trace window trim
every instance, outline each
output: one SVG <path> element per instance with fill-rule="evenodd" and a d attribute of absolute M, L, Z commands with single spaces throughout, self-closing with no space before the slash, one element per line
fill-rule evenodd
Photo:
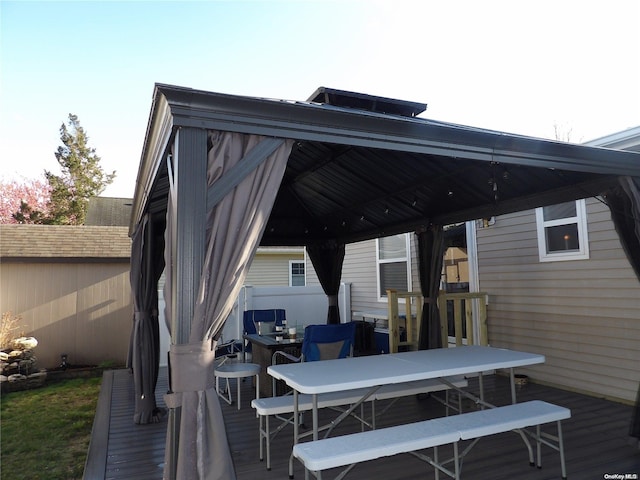
<path fill-rule="evenodd" d="M 292 270 L 294 264 L 302 264 L 304 269 L 304 283 L 303 287 L 307 285 L 307 272 L 306 263 L 304 259 L 300 260 L 289 260 L 289 267 L 288 271 L 289 281 L 289 287 L 293 287 L 293 274 Z"/>
<path fill-rule="evenodd" d="M 375 248 L 376 262 L 376 290 L 377 300 L 381 302 L 387 302 L 388 300 L 386 295 L 380 295 L 381 286 L 380 275 L 380 263 L 390 263 L 404 261 L 406 265 L 407 283 L 408 291 L 412 291 L 411 259 L 411 245 L 409 233 L 399 234 L 405 236 L 405 257 L 400 257 L 388 259 L 380 259 L 380 251 L 379 238 L 376 238 Z M 404 299 L 399 299 L 399 302 L 404 302 Z"/>
<path fill-rule="evenodd" d="M 576 206 L 576 216 L 544 222 L 543 211 L 543 207 L 539 207 L 535 209 L 539 259 L 540 262 L 550 262 L 590 259 L 588 234 L 586 210 L 586 204 L 584 199 L 575 200 Z M 578 240 L 580 247 L 578 251 L 547 253 L 545 229 L 547 227 L 561 225 L 573 224 L 577 224 Z"/>

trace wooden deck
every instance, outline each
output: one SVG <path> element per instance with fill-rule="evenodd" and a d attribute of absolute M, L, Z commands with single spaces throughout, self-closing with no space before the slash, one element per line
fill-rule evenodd
<path fill-rule="evenodd" d="M 540 399 L 571 408 L 572 418 L 563 423 L 568 479 L 579 480 L 602 480 L 608 474 L 635 474 L 640 480 L 640 450 L 629 442 L 628 431 L 633 410 L 629 406 L 531 383 L 518 389 L 518 401 Z M 84 479 L 161 479 L 164 450 L 166 423 L 141 426 L 133 424 L 133 388 L 131 375 L 126 369 L 105 373 L 105 375 Z M 243 405 L 241 410 L 221 402 L 238 480 L 288 479 L 288 459 L 291 449 L 291 429 L 284 429 L 272 444 L 272 470 L 267 472 L 265 462 L 259 462 L 257 420 L 248 403 L 254 391 L 248 380 L 242 384 Z M 558 453 L 546 447 L 543 451 L 543 469 L 529 467 L 526 448 L 518 436 L 508 433 L 482 439 L 464 460 L 461 477 L 466 480 L 543 480 L 560 478 Z M 401 455 L 359 464 L 346 479 L 386 479 L 433 478 L 433 468 L 409 455 Z M 402 398 L 377 425 L 382 426 L 409 422 L 444 415 L 444 408 L 430 396 Z M 498 405 L 508 403 L 510 397 L 508 379 L 499 375 L 485 376 L 485 389 L 487 400 Z M 166 370 L 161 370 L 156 397 L 160 402 L 166 389 Z M 304 479 L 304 471 L 296 460 L 295 478 Z M 357 431 L 356 423 L 347 423 L 340 431 Z M 477 382 L 473 378 L 468 389 L 477 391 Z"/>

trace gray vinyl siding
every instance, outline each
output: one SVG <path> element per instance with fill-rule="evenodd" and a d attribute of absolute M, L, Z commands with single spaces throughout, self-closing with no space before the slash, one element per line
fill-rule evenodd
<path fill-rule="evenodd" d="M 351 283 L 351 301 L 352 311 L 368 311 L 388 308 L 386 302 L 379 302 L 377 293 L 376 260 L 376 240 L 369 240 L 362 242 L 355 243 L 346 246 L 345 257 L 343 268 L 342 281 Z"/>
<path fill-rule="evenodd" d="M 531 210 L 498 217 L 494 226 L 478 230 L 478 255 L 480 290 L 489 293 L 488 320 L 489 341 L 492 345 L 545 354 L 545 365 L 527 369 L 526 373 L 535 380 L 601 396 L 628 401 L 635 399 L 640 379 L 640 284 L 622 250 L 607 207 L 595 199 L 588 199 L 586 206 L 590 256 L 588 260 L 539 263 L 536 231 L 535 212 Z"/>
<path fill-rule="evenodd" d="M 362 311 L 387 310 L 387 301 L 378 301 L 377 288 L 376 257 L 376 239 L 346 245 L 341 281 L 351 284 L 351 303 L 352 311 Z M 420 286 L 418 279 L 417 259 L 415 247 L 415 236 L 411 235 L 410 247 L 411 251 L 411 266 L 412 286 L 414 291 L 419 290 Z M 309 261 L 307 261 L 307 277 L 308 285 L 319 285 L 319 281 L 313 270 Z"/>

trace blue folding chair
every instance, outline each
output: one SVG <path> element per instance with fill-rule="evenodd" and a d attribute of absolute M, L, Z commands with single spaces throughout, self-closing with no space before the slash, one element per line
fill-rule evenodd
<path fill-rule="evenodd" d="M 319 325 L 310 325 L 305 328 L 302 349 L 302 361 L 312 361 L 343 358 L 353 355 L 353 348 L 355 340 L 356 325 L 352 322 L 347 323 Z"/>
<path fill-rule="evenodd" d="M 309 325 L 305 328 L 303 341 L 301 349 L 301 355 L 297 357 L 286 352 L 282 351 L 275 351 L 272 357 L 272 365 L 277 364 L 280 357 L 286 362 L 290 363 L 337 359 L 353 356 L 353 350 L 355 339 L 356 326 L 354 322 L 337 324 L 329 324 Z M 276 388 L 275 377 L 273 380 L 273 391 L 275 396 Z"/>
<path fill-rule="evenodd" d="M 305 328 L 303 342 L 301 349 L 301 354 L 298 358 L 284 351 L 275 351 L 272 357 L 272 365 L 278 364 L 278 357 L 283 357 L 285 362 L 305 362 L 345 358 L 353 355 L 354 344 L 355 340 L 356 326 L 354 322 L 337 324 L 327 324 L 309 325 Z M 292 422 L 294 417 L 286 418 L 276 415 L 276 418 L 283 421 L 283 426 Z M 276 394 L 276 379 L 272 378 L 272 389 L 274 397 Z M 304 414 L 300 412 L 298 422 L 302 425 Z M 365 418 L 362 413 L 360 418 Z M 281 426 L 278 431 L 283 427 Z"/>
<path fill-rule="evenodd" d="M 275 325 L 281 326 L 286 320 L 286 311 L 283 309 L 259 309 L 257 310 L 246 310 L 243 314 L 243 334 L 257 334 L 257 324 L 262 323 L 272 325 L 270 329 L 272 330 Z M 246 357 L 246 353 L 251 353 L 252 349 L 252 346 L 250 342 L 245 341 L 242 343 L 243 347 L 243 358 Z"/>

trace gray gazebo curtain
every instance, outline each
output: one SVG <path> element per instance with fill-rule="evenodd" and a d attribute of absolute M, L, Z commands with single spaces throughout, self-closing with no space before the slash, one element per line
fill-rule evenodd
<path fill-rule="evenodd" d="M 322 287 L 328 299 L 328 303 L 327 324 L 335 324 L 340 323 L 340 317 L 338 299 L 342 269 L 345 253 L 345 244 L 334 241 L 327 241 L 314 243 L 307 245 L 307 252 L 317 274 Z"/>
<path fill-rule="evenodd" d="M 178 479 L 234 479 L 235 474 L 229 449 L 219 400 L 214 388 L 213 367 L 216 341 L 242 285 L 266 224 L 284 173 L 292 142 L 282 140 L 271 154 L 208 211 L 206 230 L 205 258 L 191 326 L 189 344 L 170 346 L 172 392 L 167 401 L 174 407 L 181 406 L 181 416 L 175 470 Z M 209 142 L 212 146 L 209 152 L 207 181 L 209 189 L 225 185 L 229 180 L 226 174 L 244 159 L 246 155 L 267 137 L 224 132 L 209 132 Z M 165 475 L 172 466 L 165 463 Z"/>
<path fill-rule="evenodd" d="M 620 186 L 607 194 L 606 199 L 611 211 L 612 219 L 624 250 L 639 280 L 640 280 L 640 177 L 620 177 Z M 640 383 L 629 434 L 640 441 Z"/>
<path fill-rule="evenodd" d="M 444 233 L 441 225 L 433 225 L 416 233 L 418 242 L 419 278 L 421 286 L 421 292 L 424 298 L 424 303 L 422 313 L 419 344 L 421 349 L 430 349 L 442 347 L 441 326 L 437 301 L 440 285 L 444 251 Z"/>
<path fill-rule="evenodd" d="M 607 203 L 610 207 L 612 218 L 623 248 L 637 276 L 640 280 L 640 178 L 634 177 L 620 177 L 620 187 L 609 193 L 606 198 Z"/>
<path fill-rule="evenodd" d="M 130 278 L 134 307 L 134 315 L 128 362 L 134 377 L 135 398 L 134 419 L 135 424 L 144 424 L 158 422 L 166 411 L 156 406 L 155 389 L 158 376 L 159 354 L 158 295 L 157 290 L 158 282 L 164 266 L 162 236 L 157 237 L 151 216 L 147 213 L 137 226 L 132 238 Z"/>

